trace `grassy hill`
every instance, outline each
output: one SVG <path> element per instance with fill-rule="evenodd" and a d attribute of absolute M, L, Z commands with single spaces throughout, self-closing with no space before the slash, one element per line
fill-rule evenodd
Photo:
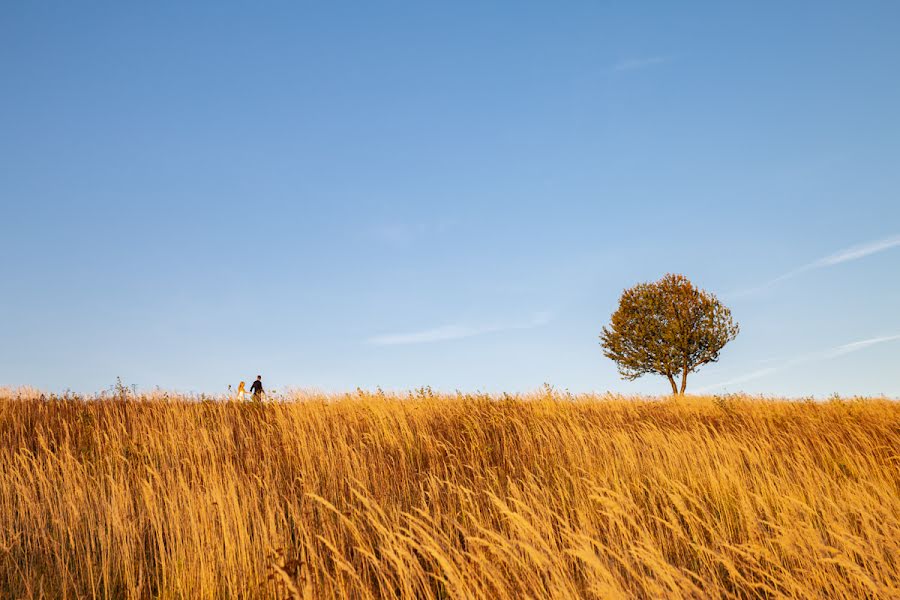
<path fill-rule="evenodd" d="M 0 392 L 0 597 L 220 598 L 225 597 L 367 598 L 754 597 L 900 597 L 900 403 L 876 398 L 822 402 L 726 398 L 657 399 L 562 395 L 548 390 L 523 397 L 432 394 L 424 390 L 405 396 L 363 393 L 340 396 L 300 395 L 258 405 L 165 396 L 51 399 Z"/>

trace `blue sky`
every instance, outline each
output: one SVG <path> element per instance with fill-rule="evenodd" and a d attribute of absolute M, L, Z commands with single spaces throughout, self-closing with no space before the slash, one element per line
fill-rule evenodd
<path fill-rule="evenodd" d="M 623 382 L 599 348 L 598 336 L 624 287 L 677 271 L 722 297 L 743 329 L 720 359 L 691 378 L 688 389 L 789 395 L 900 394 L 900 9 L 895 2 L 729 3 L 374 3 L 28 3 L 0 6 L 0 195 L 4 228 L 0 241 L 0 385 L 28 384 L 51 390 L 99 390 L 121 378 L 140 387 L 214 392 L 261 372 L 269 385 L 341 390 L 363 387 L 526 391 L 548 382 L 562 389 L 666 394 L 669 383 L 656 377 Z"/>

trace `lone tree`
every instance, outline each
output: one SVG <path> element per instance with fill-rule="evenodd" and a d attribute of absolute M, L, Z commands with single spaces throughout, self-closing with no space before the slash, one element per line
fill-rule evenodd
<path fill-rule="evenodd" d="M 712 294 L 697 288 L 684 275 L 668 274 L 656 282 L 639 284 L 623 292 L 617 310 L 612 314 L 610 324 L 604 328 L 600 337 L 604 355 L 616 362 L 619 372 L 624 379 L 633 380 L 647 373 L 657 373 L 666 377 L 670 382 L 673 394 L 684 394 L 688 375 L 704 364 L 717 361 L 721 349 L 739 333 L 739 325 L 732 320 L 731 311 Z M 677 376 L 681 378 L 680 391 L 676 384 Z"/>

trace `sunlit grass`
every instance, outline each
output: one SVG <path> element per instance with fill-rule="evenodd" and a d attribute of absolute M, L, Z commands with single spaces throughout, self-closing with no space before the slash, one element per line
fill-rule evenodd
<path fill-rule="evenodd" d="M 641 399 L 571 396 L 545 391 L 524 397 L 442 396 L 426 390 L 407 396 L 361 393 L 346 396 L 302 395 L 260 405 L 168 397 L 42 400 L 37 392 L 0 392 L 0 598 L 440 597 L 467 598 L 664 597 L 900 597 L 900 404 L 886 400 L 835 400 L 821 403 L 732 398 Z"/>

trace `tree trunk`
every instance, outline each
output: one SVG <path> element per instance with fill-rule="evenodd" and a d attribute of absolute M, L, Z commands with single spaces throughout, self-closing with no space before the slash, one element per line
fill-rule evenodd
<path fill-rule="evenodd" d="M 678 389 L 676 385 L 676 383 L 672 375 L 673 374 L 667 374 L 667 377 L 671 385 L 673 395 L 678 395 Z"/>
<path fill-rule="evenodd" d="M 680 395 L 684 395 L 686 388 L 687 376 L 689 371 L 688 364 L 688 356 L 685 354 L 683 358 L 682 373 L 682 378 L 680 391 Z"/>

